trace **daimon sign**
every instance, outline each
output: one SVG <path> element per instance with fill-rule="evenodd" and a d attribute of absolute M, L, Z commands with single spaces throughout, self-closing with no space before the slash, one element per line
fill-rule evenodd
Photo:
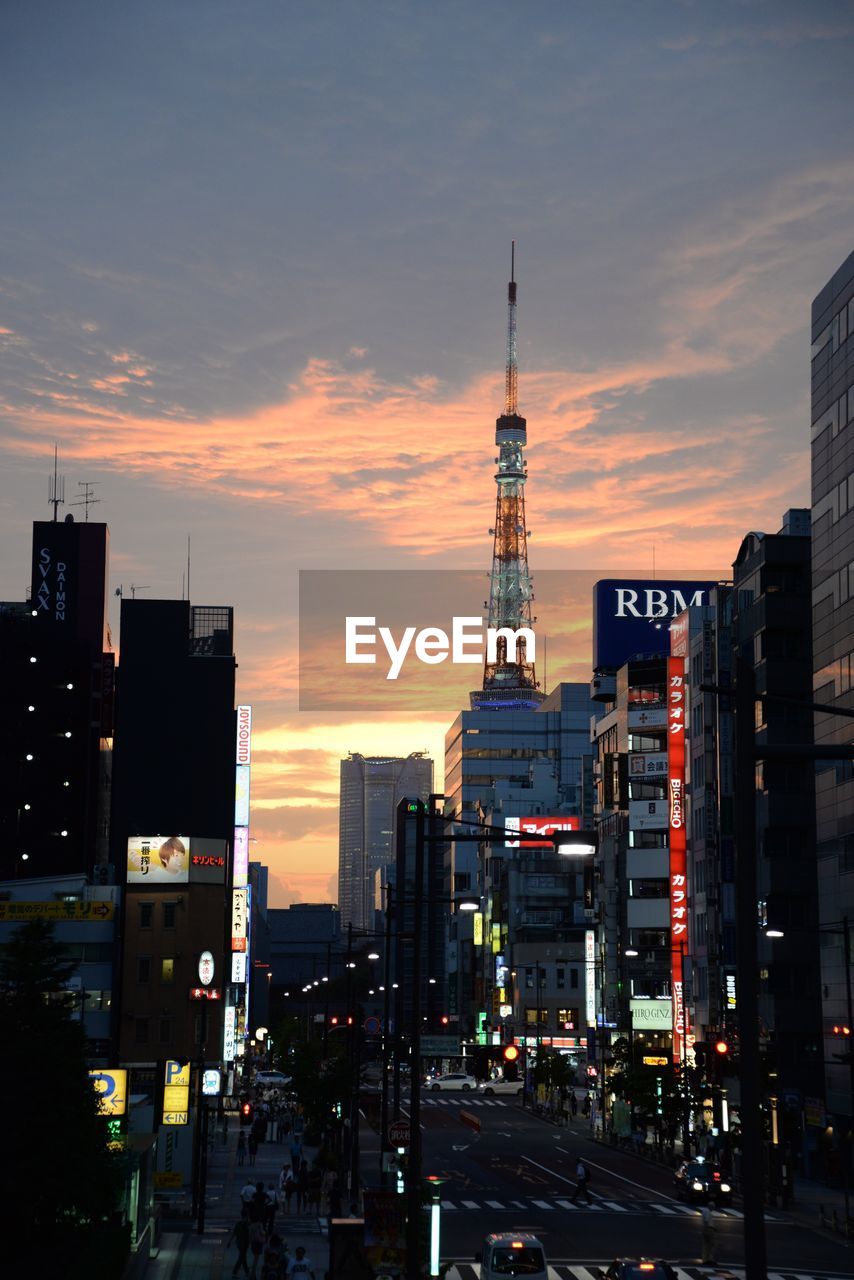
<path fill-rule="evenodd" d="M 391 1123 L 388 1128 L 388 1135 L 389 1145 L 395 1148 L 402 1147 L 409 1147 L 411 1140 L 411 1130 L 409 1121 L 403 1120 L 399 1120 Z"/>

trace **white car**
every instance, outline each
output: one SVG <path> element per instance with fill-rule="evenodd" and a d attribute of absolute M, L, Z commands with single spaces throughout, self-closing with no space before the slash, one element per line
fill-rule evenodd
<path fill-rule="evenodd" d="M 426 1081 L 425 1087 L 432 1091 L 449 1090 L 460 1090 L 469 1091 L 475 1089 L 477 1083 L 475 1077 L 462 1072 L 448 1073 Z"/>
<path fill-rule="evenodd" d="M 279 1071 L 273 1070 L 263 1070 L 257 1072 L 255 1076 L 255 1084 L 269 1087 L 272 1086 L 283 1086 L 289 1084 L 292 1078 Z"/>
<path fill-rule="evenodd" d="M 519 1080 L 512 1081 L 504 1079 L 484 1081 L 477 1086 L 477 1092 L 485 1096 L 507 1094 L 515 1096 L 521 1096 L 523 1092 L 523 1082 Z"/>

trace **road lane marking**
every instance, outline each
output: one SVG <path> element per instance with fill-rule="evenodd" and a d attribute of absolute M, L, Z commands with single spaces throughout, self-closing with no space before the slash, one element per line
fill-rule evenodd
<path fill-rule="evenodd" d="M 603 1207 L 619 1212 L 629 1212 L 629 1210 L 622 1206 L 614 1202 L 603 1200 L 601 1202 Z"/>
<path fill-rule="evenodd" d="M 443 1210 L 450 1211 L 456 1210 L 456 1206 L 453 1202 L 447 1201 L 441 1201 L 441 1207 Z"/>
<path fill-rule="evenodd" d="M 501 1210 L 505 1207 L 502 1203 L 492 1200 L 485 1200 L 486 1205 L 494 1209 Z"/>
<path fill-rule="evenodd" d="M 478 1202 L 476 1202 L 469 1200 L 463 1200 L 462 1203 L 464 1207 L 471 1209 L 478 1209 L 481 1207 Z"/>
<path fill-rule="evenodd" d="M 561 1207 L 565 1209 L 574 1210 L 578 1209 L 578 1206 L 567 1200 L 563 1199 L 556 1199 L 556 1203 Z"/>
<path fill-rule="evenodd" d="M 650 1193 L 650 1188 L 631 1179 L 606 1168 L 606 1167 L 591 1161 L 585 1161 L 593 1167 L 598 1169 L 609 1176 L 620 1180 L 630 1185 L 638 1188 L 648 1194 Z M 663 1192 L 658 1193 L 664 1198 L 674 1203 L 678 1203 L 677 1199 Z M 563 1148 L 556 1148 L 564 1154 L 570 1156 L 573 1154 Z"/>
<path fill-rule="evenodd" d="M 532 1199 L 531 1203 L 539 1208 L 546 1210 L 553 1211 L 554 1206 L 544 1201 L 536 1199 Z"/>
<path fill-rule="evenodd" d="M 674 1216 L 678 1216 L 678 1209 L 669 1206 L 652 1203 L 648 1206 L 652 1209 L 662 1213 Z"/>

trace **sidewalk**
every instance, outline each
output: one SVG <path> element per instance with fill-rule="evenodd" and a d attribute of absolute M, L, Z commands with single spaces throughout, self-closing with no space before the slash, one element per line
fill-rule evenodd
<path fill-rule="evenodd" d="M 289 1139 L 278 1144 L 265 1142 L 259 1146 L 255 1165 L 250 1168 L 248 1156 L 242 1168 L 237 1165 L 236 1152 L 239 1129 L 236 1120 L 231 1119 L 227 1145 L 222 1145 L 220 1128 L 216 1129 L 215 1142 L 209 1154 L 205 1230 L 199 1235 L 195 1224 L 186 1220 L 164 1219 L 158 1257 L 150 1259 L 144 1280 L 230 1280 L 237 1257 L 236 1246 L 225 1247 L 233 1226 L 240 1214 L 240 1190 L 246 1179 L 276 1184 L 283 1164 L 289 1161 Z M 321 1232 L 321 1221 L 315 1216 L 288 1214 L 281 1207 L 276 1219 L 276 1230 L 285 1242 L 292 1257 L 297 1246 L 302 1245 L 311 1261 L 317 1280 L 323 1280 L 329 1264 L 327 1236 Z M 317 1151 L 305 1147 L 304 1155 L 311 1163 Z"/>

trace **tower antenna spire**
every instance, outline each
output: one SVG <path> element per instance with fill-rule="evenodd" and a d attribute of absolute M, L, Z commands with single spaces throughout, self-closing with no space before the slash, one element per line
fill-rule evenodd
<path fill-rule="evenodd" d="M 54 469 L 53 476 L 49 478 L 49 504 L 53 506 L 53 522 L 57 522 L 57 515 L 58 505 L 65 505 L 65 477 L 58 476 L 58 447 L 55 443 L 54 458 Z"/>
<path fill-rule="evenodd" d="M 518 413 L 517 390 L 517 353 L 516 330 L 517 289 L 515 279 L 515 239 L 511 243 L 511 278 L 508 284 L 508 306 L 504 412 L 505 416 L 514 416 Z"/>

